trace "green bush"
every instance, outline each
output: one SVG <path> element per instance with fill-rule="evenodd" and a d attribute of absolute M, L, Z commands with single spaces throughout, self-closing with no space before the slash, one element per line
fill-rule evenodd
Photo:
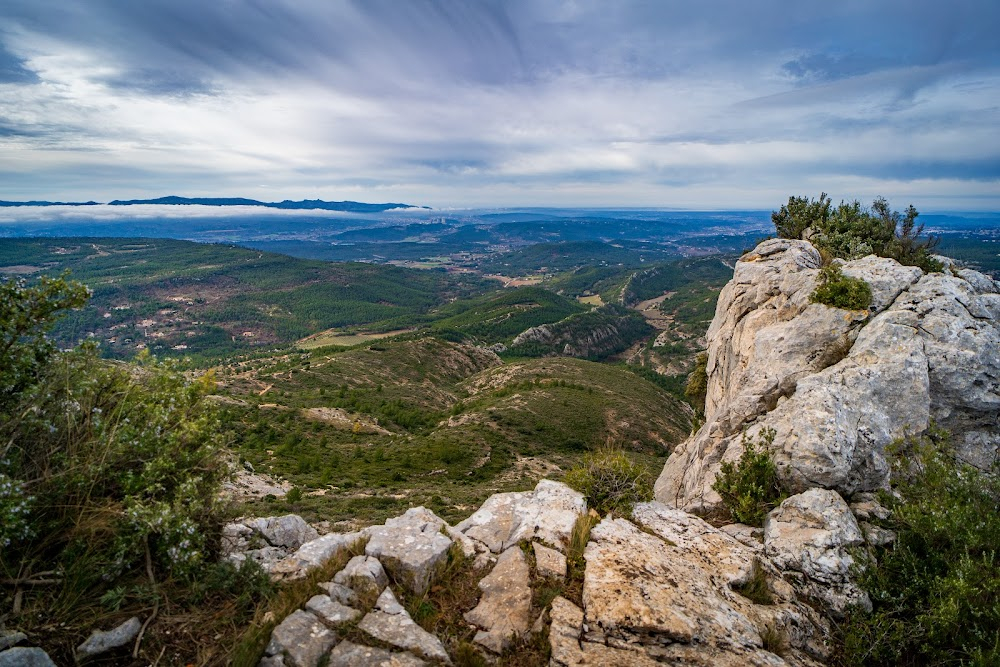
<path fill-rule="evenodd" d="M 870 307 L 872 300 L 872 292 L 868 283 L 860 279 L 845 276 L 838 265 L 829 265 L 820 270 L 818 286 L 810 296 L 810 301 L 834 307 L 852 310 L 864 310 Z"/>
<path fill-rule="evenodd" d="M 640 465 L 632 461 L 624 452 L 617 449 L 609 448 L 585 455 L 582 465 L 571 470 L 566 474 L 565 483 L 585 495 L 589 506 L 602 514 L 612 512 L 622 515 L 629 515 L 634 503 L 652 500 L 653 495 L 648 472 Z"/>
<path fill-rule="evenodd" d="M 87 294 L 83 286 L 60 279 L 44 279 L 32 287 L 22 282 L 0 283 L 0 375 L 5 387 L 0 405 L 0 580 L 24 585 L 16 594 L 7 586 L 0 588 L 0 608 L 22 608 L 7 622 L 40 639 L 59 664 L 72 663 L 72 648 L 93 627 L 107 627 L 116 618 L 100 616 L 120 612 L 146 616 L 162 602 L 198 615 L 201 601 L 211 597 L 225 602 L 229 623 L 248 621 L 254 605 L 267 590 L 258 568 L 235 569 L 217 563 L 222 518 L 217 497 L 228 470 L 221 455 L 220 423 L 212 405 L 202 399 L 216 384 L 209 374 L 191 382 L 173 365 L 159 363 L 143 354 L 134 366 L 101 360 L 93 344 L 60 353 L 45 339 L 44 331 L 65 309 L 81 305 Z"/>
<path fill-rule="evenodd" d="M 707 370 L 708 356 L 707 352 L 702 352 L 695 357 L 695 367 L 689 375 L 684 390 L 685 396 L 687 397 L 698 413 L 703 414 L 705 410 L 707 391 Z"/>
<path fill-rule="evenodd" d="M 942 265 L 932 257 L 932 250 L 937 246 L 938 238 L 931 236 L 921 240 L 924 226 L 915 222 L 919 214 L 911 204 L 904 213 L 891 210 L 889 203 L 882 197 L 876 198 L 870 208 L 865 208 L 857 201 L 843 202 L 834 209 L 827 195 L 823 192 L 817 200 L 792 196 L 778 211 L 772 212 L 772 221 L 779 237 L 796 239 L 807 238 L 818 248 L 840 258 L 851 260 L 871 254 L 895 259 L 904 265 L 918 266 L 925 271 L 941 271 Z"/>
<path fill-rule="evenodd" d="M 869 614 L 857 609 L 842 628 L 840 665 L 965 665 L 986 666 L 1000 663 L 1000 468 L 984 471 L 963 462 L 956 454 L 946 434 L 932 429 L 929 435 L 901 443 L 893 450 L 892 475 L 893 494 L 884 494 L 883 502 L 894 511 L 886 526 L 897 533 L 895 544 L 858 555 L 864 566 L 858 582 L 868 591 L 874 608 Z"/>
<path fill-rule="evenodd" d="M 770 452 L 775 435 L 774 429 L 762 429 L 756 442 L 747 438 L 745 432 L 742 440 L 743 452 L 737 462 L 724 461 L 712 487 L 721 497 L 726 508 L 733 519 L 737 522 L 753 526 L 762 526 L 767 513 L 777 506 L 785 496 L 777 475 L 777 469 Z"/>

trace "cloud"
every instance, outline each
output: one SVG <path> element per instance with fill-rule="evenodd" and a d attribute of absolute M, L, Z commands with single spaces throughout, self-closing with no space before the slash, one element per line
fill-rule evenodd
<path fill-rule="evenodd" d="M 718 0 L 702 3 L 499 0 L 357 0 L 113 1 L 6 0 L 0 11 L 0 157 L 0 198 L 104 199 L 165 194 L 382 200 L 438 205 L 506 204 L 669 205 L 703 196 L 702 206 L 748 204 L 827 179 L 864 186 L 936 182 L 927 192 L 961 201 L 971 191 L 1000 202 L 1000 147 L 992 137 L 1000 119 L 1000 50 L 992 29 L 1000 23 L 1000 5 L 987 0 L 848 2 L 824 5 Z"/>

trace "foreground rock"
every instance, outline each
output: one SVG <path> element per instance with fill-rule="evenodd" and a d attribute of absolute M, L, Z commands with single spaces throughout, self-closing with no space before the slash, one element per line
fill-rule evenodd
<path fill-rule="evenodd" d="M 349 641 L 343 641 L 330 653 L 327 667 L 421 667 L 427 663 L 408 653 L 400 653 L 356 644 Z"/>
<path fill-rule="evenodd" d="M 384 525 L 367 530 L 369 538 L 366 548 L 366 555 L 379 559 L 395 580 L 402 583 L 417 595 L 422 595 L 427 591 L 436 569 L 445 562 L 453 540 L 440 532 L 447 524 L 424 507 L 412 508 L 400 517 L 386 521 Z"/>
<path fill-rule="evenodd" d="M 359 629 L 367 633 L 375 639 L 412 652 L 426 659 L 450 664 L 450 660 L 440 640 L 416 624 L 396 599 L 391 590 L 386 589 L 379 598 L 373 611 L 366 615 L 358 625 Z"/>
<path fill-rule="evenodd" d="M 274 630 L 265 652 L 267 656 L 281 656 L 285 659 L 284 664 L 294 667 L 316 667 L 320 661 L 336 643 L 336 635 L 321 622 L 314 614 L 300 610 L 296 610 L 282 621 Z"/>
<path fill-rule="evenodd" d="M 470 517 L 456 525 L 455 529 L 466 536 L 483 544 L 494 553 L 500 553 L 522 540 L 539 539 L 554 546 L 563 545 L 569 538 L 577 518 L 586 511 L 586 502 L 581 494 L 560 483 L 542 479 L 533 491 L 494 494 Z"/>
<path fill-rule="evenodd" d="M 587 563 L 583 593 L 586 626 L 585 641 L 619 651 L 637 652 L 671 664 L 776 665 L 789 664 L 765 647 L 765 636 L 772 631 L 786 641 L 790 664 L 811 664 L 825 657 L 825 646 L 813 638 L 826 633 L 825 623 L 811 608 L 797 602 L 793 589 L 782 581 L 777 570 L 733 538 L 692 516 L 656 502 L 637 506 L 635 517 L 645 530 L 624 519 L 606 519 L 594 527 L 584 555 Z M 767 577 L 773 604 L 757 604 L 735 591 L 754 575 L 755 561 Z M 629 664 L 624 654 L 614 664 Z"/>
<path fill-rule="evenodd" d="M 553 665 L 694 666 L 814 666 L 829 658 L 830 622 L 804 599 L 817 599 L 836 614 L 854 592 L 847 577 L 849 550 L 861 532 L 849 508 L 835 492 L 816 490 L 789 499 L 772 513 L 764 532 L 737 525 L 725 532 L 688 513 L 658 502 L 637 504 L 631 519 L 607 517 L 593 528 L 584 555 L 582 606 L 558 596 L 547 609 L 532 609 L 532 587 L 566 574 L 566 556 L 558 550 L 585 506 L 565 485 L 544 481 L 532 493 L 494 495 L 467 521 L 453 528 L 424 508 L 417 508 L 362 533 L 379 536 L 378 548 L 352 558 L 303 605 L 276 626 L 261 667 L 312 667 L 316 665 L 414 665 L 459 663 L 454 636 L 437 637 L 417 624 L 399 600 L 420 600 L 425 593 L 434 604 L 435 589 L 413 593 L 417 573 L 435 571 L 434 554 L 446 554 L 450 544 L 459 549 L 464 536 L 492 554 L 472 533 L 501 544 L 519 534 L 521 540 L 500 553 L 488 574 L 479 574 L 480 599 L 462 619 L 477 629 L 472 642 L 490 663 L 530 634 L 548 633 Z M 873 517 L 885 511 L 869 497 L 858 504 Z M 753 580 L 764 587 L 750 599 L 740 592 Z M 411 546 L 417 557 L 406 556 L 405 546 Z M 534 570 L 526 554 L 535 553 Z"/>
<path fill-rule="evenodd" d="M 706 423 L 695 435 L 674 450 L 656 484 L 656 499 L 690 511 L 707 514 L 719 508 L 721 500 L 711 487 L 723 461 L 735 461 L 742 452 L 743 431 L 754 440 L 766 429 L 774 429 L 774 452 L 784 484 L 797 493 L 816 486 L 835 490 L 845 497 L 885 487 L 888 475 L 885 447 L 900 437 L 924 431 L 932 421 L 954 434 L 964 459 L 984 464 L 995 456 L 1000 437 L 996 415 L 1000 413 L 1000 288 L 994 280 L 970 270 L 926 275 L 889 259 L 873 257 L 843 263 L 843 273 L 865 279 L 873 287 L 872 311 L 851 311 L 808 303 L 819 271 L 819 255 L 808 242 L 772 238 L 738 261 L 732 281 L 723 289 L 708 336 Z"/>
<path fill-rule="evenodd" d="M 78 659 L 85 659 L 129 644 L 136 638 L 142 626 L 139 618 L 133 617 L 118 626 L 108 631 L 94 630 L 88 638 L 76 648 L 76 655 Z"/>
<path fill-rule="evenodd" d="M 0 651 L 0 667 L 56 667 L 55 664 L 43 649 L 35 647 L 15 647 Z"/>
<path fill-rule="evenodd" d="M 474 636 L 474 641 L 495 653 L 500 653 L 511 644 L 512 640 L 526 632 L 531 624 L 530 610 L 531 606 L 530 569 L 521 548 L 514 546 L 501 554 L 491 573 L 478 583 L 482 596 L 477 607 L 466 613 L 464 619 L 482 629 Z"/>
<path fill-rule="evenodd" d="M 849 607 L 858 605 L 871 609 L 871 604 L 867 595 L 851 581 L 853 562 L 850 550 L 861 545 L 864 540 L 861 529 L 846 502 L 833 490 L 811 489 L 806 492 L 789 498 L 767 516 L 764 529 L 764 545 L 766 554 L 774 564 L 783 569 L 801 573 L 802 577 L 796 578 L 803 593 L 822 601 L 835 616 L 842 617 Z"/>

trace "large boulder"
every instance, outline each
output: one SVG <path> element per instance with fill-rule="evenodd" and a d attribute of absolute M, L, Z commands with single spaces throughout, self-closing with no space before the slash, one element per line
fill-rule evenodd
<path fill-rule="evenodd" d="M 586 565 L 583 593 L 587 642 L 642 653 L 673 664 L 776 665 L 787 664 L 765 646 L 765 636 L 773 632 L 785 639 L 791 664 L 811 664 L 814 659 L 825 659 L 827 650 L 823 640 L 830 632 L 824 621 L 809 606 L 799 602 L 793 589 L 783 582 L 777 569 L 738 541 L 696 517 L 656 502 L 639 504 L 634 511 L 635 522 L 608 518 L 593 528 L 585 553 Z M 773 604 L 759 604 L 737 592 L 754 576 L 766 576 Z"/>
<path fill-rule="evenodd" d="M 900 437 L 925 431 L 932 422 L 953 432 L 964 458 L 983 465 L 996 454 L 1000 436 L 1000 288 L 992 279 L 970 270 L 923 275 L 918 269 L 873 256 L 841 264 L 844 274 L 869 281 L 874 295 L 870 311 L 852 311 L 808 303 L 819 271 L 819 255 L 808 242 L 772 238 L 738 261 L 732 281 L 723 289 L 708 336 L 706 424 L 672 453 L 655 486 L 656 499 L 703 515 L 719 508 L 722 500 L 711 487 L 724 461 L 736 461 L 742 452 L 744 435 L 756 440 L 765 429 L 774 430 L 774 454 L 783 482 L 796 493 L 812 487 L 832 488 L 846 496 L 885 487 L 888 477 L 885 447 Z"/>
<path fill-rule="evenodd" d="M 452 543 L 452 539 L 440 531 L 447 526 L 445 522 L 423 507 L 417 507 L 409 510 L 401 516 L 387 521 L 384 525 L 366 529 L 369 539 L 366 548 L 366 556 L 379 559 L 396 581 L 402 584 L 418 595 L 423 595 L 428 589 L 438 567 L 446 561 L 448 551 Z"/>
<path fill-rule="evenodd" d="M 561 549 L 571 534 L 577 518 L 587 510 L 584 496 L 561 483 L 548 480 L 540 480 L 533 491 L 493 494 L 471 517 L 455 525 L 455 529 L 466 536 L 483 544 L 494 553 L 499 553 L 522 540 L 539 539 Z"/>
<path fill-rule="evenodd" d="M 821 601 L 834 616 L 842 617 L 851 606 L 871 607 L 867 595 L 852 582 L 854 560 L 849 551 L 864 543 L 864 536 L 850 508 L 840 495 L 833 491 L 815 488 L 787 499 L 767 516 L 764 528 L 764 547 L 766 556 L 779 568 L 802 574 L 798 584 L 803 593 Z"/>

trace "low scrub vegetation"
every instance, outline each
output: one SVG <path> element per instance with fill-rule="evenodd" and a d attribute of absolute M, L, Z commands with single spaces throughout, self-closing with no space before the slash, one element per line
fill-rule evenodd
<path fill-rule="evenodd" d="M 738 522 L 753 526 L 762 526 L 767 513 L 779 504 L 785 495 L 777 475 L 777 469 L 771 453 L 775 433 L 773 429 L 763 429 L 755 442 L 744 434 L 742 443 L 743 452 L 737 462 L 726 461 L 722 462 L 720 472 L 712 487 L 720 496 L 732 519 Z"/>
<path fill-rule="evenodd" d="M 986 471 L 963 462 L 949 442 L 947 434 L 933 429 L 928 436 L 903 442 L 896 447 L 892 473 L 893 492 L 882 497 L 893 513 L 885 525 L 897 533 L 895 544 L 861 554 L 860 584 L 869 592 L 873 607 L 872 612 L 856 611 L 842 628 L 843 649 L 838 662 L 843 666 L 936 665 L 953 664 L 985 667 L 1000 664 L 1000 482 L 997 465 Z"/>
<path fill-rule="evenodd" d="M 633 462 L 622 450 L 607 448 L 587 455 L 581 465 L 567 473 L 565 480 L 568 485 L 585 495 L 588 506 L 603 514 L 610 512 L 628 516 L 634 503 L 652 500 L 652 486 L 645 467 Z"/>
<path fill-rule="evenodd" d="M 809 298 L 812 302 L 850 310 L 864 310 L 870 307 L 873 295 L 870 287 L 866 281 L 844 275 L 838 265 L 832 264 L 821 269 L 819 275 L 819 284 Z"/>
<path fill-rule="evenodd" d="M 703 352 L 696 355 L 694 369 L 692 370 L 687 379 L 684 390 L 685 397 L 689 400 L 699 415 L 704 415 L 706 405 L 708 378 L 707 374 L 708 356 L 708 352 Z"/>
<path fill-rule="evenodd" d="M 772 213 L 772 219 L 779 237 L 795 239 L 807 238 L 817 247 L 837 257 L 850 260 L 873 254 L 894 259 L 905 265 L 917 266 L 926 271 L 940 271 L 943 266 L 931 255 L 938 242 L 934 236 L 922 237 L 924 226 L 915 222 L 919 214 L 911 204 L 904 213 L 892 210 L 887 200 L 881 197 L 875 199 L 870 208 L 865 207 L 858 201 L 842 202 L 835 209 L 825 192 L 817 199 L 793 196 L 777 211 Z"/>
<path fill-rule="evenodd" d="M 63 310 L 82 306 L 87 294 L 79 284 L 45 277 L 34 285 L 17 282 L 0 283 L 0 387 L 0 608 L 14 612 L 7 621 L 41 642 L 59 664 L 72 664 L 72 648 L 95 626 L 110 627 L 133 615 L 159 619 L 169 628 L 172 616 L 206 614 L 206 623 L 194 623 L 187 639 L 193 648 L 247 620 L 270 589 L 267 579 L 253 565 L 240 569 L 218 562 L 218 536 L 222 519 L 217 502 L 219 487 L 228 473 L 220 453 L 219 423 L 213 408 L 201 399 L 214 384 L 210 375 L 191 383 L 171 367 L 142 357 L 134 368 L 102 361 L 91 345 L 59 353 L 43 334 Z M 163 639 L 155 629 L 146 634 L 146 645 L 133 648 L 133 656 L 152 662 Z M 170 654 L 166 660 L 182 664 L 194 656 Z"/>

